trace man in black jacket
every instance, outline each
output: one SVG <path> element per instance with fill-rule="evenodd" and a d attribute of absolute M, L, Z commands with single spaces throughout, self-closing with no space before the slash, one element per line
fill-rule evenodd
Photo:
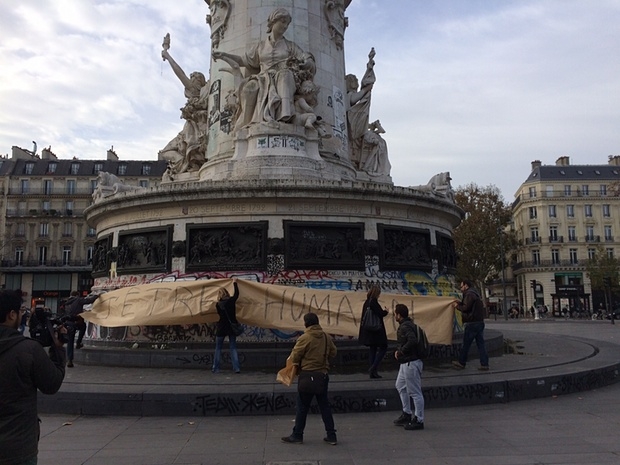
<path fill-rule="evenodd" d="M 397 304 L 394 311 L 396 320 L 399 324 L 397 332 L 397 339 L 398 347 L 394 355 L 400 366 L 395 385 L 400 397 L 403 409 L 401 416 L 394 421 L 395 426 L 403 426 L 407 430 L 424 430 L 424 400 L 421 383 L 423 363 L 418 354 L 418 328 L 408 316 L 409 311 L 406 305 Z M 414 412 L 412 412 L 411 405 L 413 399 Z"/>
<path fill-rule="evenodd" d="M 47 356 L 41 344 L 20 334 L 18 330 L 21 318 L 22 291 L 5 291 L 0 291 L 0 465 L 25 465 L 36 464 L 38 455 L 39 423 L 37 411 L 37 389 L 46 394 L 54 394 L 60 389 L 65 373 L 65 353 L 61 343 L 56 336 Z"/>
<path fill-rule="evenodd" d="M 82 341 L 86 331 L 86 324 L 81 315 L 84 311 L 83 306 L 94 302 L 98 297 L 98 295 L 93 295 L 85 297 L 80 297 L 78 291 L 72 291 L 70 296 L 65 303 L 65 313 L 68 317 L 67 325 L 68 329 L 67 358 L 68 360 L 67 367 L 73 367 L 75 335 L 76 331 L 78 332 L 78 338 L 75 346 L 78 350 L 83 346 Z"/>
<path fill-rule="evenodd" d="M 462 319 L 464 327 L 463 343 L 459 358 L 451 363 L 455 369 L 464 369 L 467 363 L 468 353 L 472 343 L 475 339 L 477 345 L 480 361 L 480 365 L 479 370 L 485 371 L 489 371 L 489 360 L 485 345 L 484 336 L 484 331 L 485 325 L 484 321 L 485 313 L 484 304 L 479 294 L 473 287 L 473 283 L 467 279 L 461 280 L 461 291 L 463 295 L 462 301 L 454 301 L 454 307 L 462 312 Z"/>

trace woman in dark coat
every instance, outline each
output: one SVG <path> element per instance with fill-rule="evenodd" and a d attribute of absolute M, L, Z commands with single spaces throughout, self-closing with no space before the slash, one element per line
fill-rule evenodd
<path fill-rule="evenodd" d="M 364 304 L 362 314 L 362 320 L 364 322 L 365 312 L 370 311 L 374 313 L 381 320 L 381 328 L 377 331 L 371 331 L 360 325 L 360 329 L 358 338 L 360 343 L 369 347 L 369 359 L 370 369 L 369 367 L 370 379 L 383 378 L 377 373 L 378 368 L 386 353 L 387 349 L 387 338 L 386 331 L 383 320 L 388 314 L 387 309 L 383 309 L 378 302 L 381 291 L 380 286 L 374 285 L 368 290 L 367 299 Z"/>
<path fill-rule="evenodd" d="M 238 324 L 236 317 L 236 302 L 239 296 L 238 286 L 236 277 L 232 278 L 234 289 L 234 293 L 232 297 L 225 288 L 220 288 L 218 295 L 217 311 L 220 318 L 217 324 L 215 353 L 213 361 L 212 372 L 218 374 L 220 364 L 223 342 L 225 337 L 229 337 L 229 344 L 234 373 L 240 373 L 240 364 L 236 346 L 236 336 L 231 327 L 231 323 Z"/>

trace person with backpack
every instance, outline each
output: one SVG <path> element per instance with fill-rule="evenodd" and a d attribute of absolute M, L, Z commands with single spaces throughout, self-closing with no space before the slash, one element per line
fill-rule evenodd
<path fill-rule="evenodd" d="M 453 367 L 460 370 L 465 368 L 467 362 L 469 349 L 474 340 L 476 341 L 480 360 L 480 365 L 479 370 L 484 371 L 489 371 L 489 358 L 485 347 L 484 332 L 485 325 L 484 321 L 485 313 L 484 304 L 479 294 L 473 287 L 473 282 L 467 279 L 463 279 L 460 285 L 463 296 L 461 301 L 453 301 L 454 308 L 461 311 L 464 328 L 463 342 L 460 354 L 459 359 L 452 362 Z"/>
<path fill-rule="evenodd" d="M 398 426 L 403 426 L 407 430 L 424 430 L 424 399 L 422 391 L 421 380 L 423 365 L 422 359 L 427 353 L 421 354 L 421 350 L 427 351 L 419 346 L 428 345 L 422 329 L 411 320 L 408 307 L 403 304 L 397 304 L 394 311 L 395 319 L 399 324 L 397 332 L 397 340 L 398 346 L 394 355 L 400 366 L 395 385 L 400 397 L 402 405 L 402 414 L 393 423 Z M 414 412 L 412 412 L 411 403 L 413 399 Z"/>

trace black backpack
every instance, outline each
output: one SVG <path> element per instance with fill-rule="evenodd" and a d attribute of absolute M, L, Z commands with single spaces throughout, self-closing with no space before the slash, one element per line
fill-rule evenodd
<path fill-rule="evenodd" d="M 428 340 L 424 330 L 418 325 L 414 324 L 416 332 L 417 344 L 417 352 L 419 360 L 424 360 L 428 358 L 430 354 L 430 348 Z"/>

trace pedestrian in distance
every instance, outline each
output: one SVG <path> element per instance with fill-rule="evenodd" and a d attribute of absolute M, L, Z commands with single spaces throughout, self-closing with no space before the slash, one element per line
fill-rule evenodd
<path fill-rule="evenodd" d="M 409 316 L 409 308 L 403 304 L 397 304 L 394 311 L 395 318 L 399 326 L 397 332 L 397 342 L 398 346 L 393 356 L 400 364 L 395 386 L 400 396 L 402 407 L 402 414 L 393 423 L 398 426 L 403 426 L 407 430 L 424 430 L 424 399 L 422 391 L 422 378 L 423 363 L 418 354 L 418 329 Z M 412 400 L 414 409 L 411 408 Z"/>
<path fill-rule="evenodd" d="M 460 310 L 462 314 L 462 319 L 464 326 L 463 342 L 458 361 L 457 359 L 451 363 L 455 369 L 464 369 L 468 359 L 468 355 L 471 345 L 475 340 L 478 350 L 480 362 L 479 370 L 484 371 L 489 371 L 489 360 L 485 345 L 484 334 L 485 325 L 484 320 L 485 313 L 484 304 L 478 292 L 474 289 L 472 281 L 467 279 L 463 279 L 460 284 L 462 295 L 462 300 L 453 302 L 454 308 Z"/>
<path fill-rule="evenodd" d="M 236 302 L 239 296 L 239 291 L 236 277 L 232 278 L 234 290 L 232 297 L 224 286 L 218 290 L 218 301 L 216 306 L 219 318 L 216 328 L 216 345 L 212 368 L 212 373 L 218 373 L 220 369 L 221 354 L 224 340 L 228 336 L 230 353 L 234 372 L 240 374 L 240 364 L 236 344 L 236 338 L 237 336 L 233 330 L 233 325 L 239 325 L 236 316 Z"/>
<path fill-rule="evenodd" d="M 84 306 L 93 303 L 100 295 L 91 295 L 81 298 L 78 291 L 72 291 L 69 298 L 65 301 L 65 314 L 67 318 L 65 323 L 68 332 L 67 351 L 67 367 L 71 368 L 74 367 L 73 361 L 74 357 L 74 347 L 80 350 L 83 346 L 82 342 L 86 331 L 86 323 L 81 315 L 84 311 Z M 77 344 L 75 339 L 76 331 L 78 333 Z"/>
<path fill-rule="evenodd" d="M 294 444 L 302 444 L 306 421 L 312 400 L 316 398 L 325 428 L 326 434 L 324 441 L 332 445 L 337 445 L 337 437 L 331 407 L 328 400 L 329 368 L 329 360 L 336 356 L 337 350 L 332 338 L 325 333 L 320 326 L 318 316 L 313 313 L 306 313 L 304 317 L 305 332 L 298 339 L 290 355 L 293 365 L 299 367 L 298 393 L 296 404 L 296 413 L 295 424 L 291 436 L 282 437 L 282 442 Z M 301 382 L 308 379 L 319 382 L 318 390 L 311 389 Z"/>
<path fill-rule="evenodd" d="M 40 431 L 37 407 L 37 391 L 47 394 L 54 394 L 60 389 L 65 375 L 65 351 L 57 334 L 53 334 L 53 342 L 47 355 L 41 343 L 36 340 L 24 337 L 18 330 L 22 315 L 22 291 L 2 290 L 0 294 L 0 465 L 36 465 L 37 461 Z"/>
<path fill-rule="evenodd" d="M 369 348 L 369 370 L 370 378 L 374 379 L 383 378 L 378 373 L 379 366 L 387 351 L 388 343 L 384 322 L 384 318 L 389 313 L 387 308 L 382 308 L 378 301 L 381 291 L 379 285 L 372 285 L 367 294 L 367 299 L 364 304 L 358 338 L 359 342 Z M 372 312 L 380 322 L 380 326 L 376 329 L 372 330 L 363 324 L 364 320 L 369 317 L 368 312 Z"/>

